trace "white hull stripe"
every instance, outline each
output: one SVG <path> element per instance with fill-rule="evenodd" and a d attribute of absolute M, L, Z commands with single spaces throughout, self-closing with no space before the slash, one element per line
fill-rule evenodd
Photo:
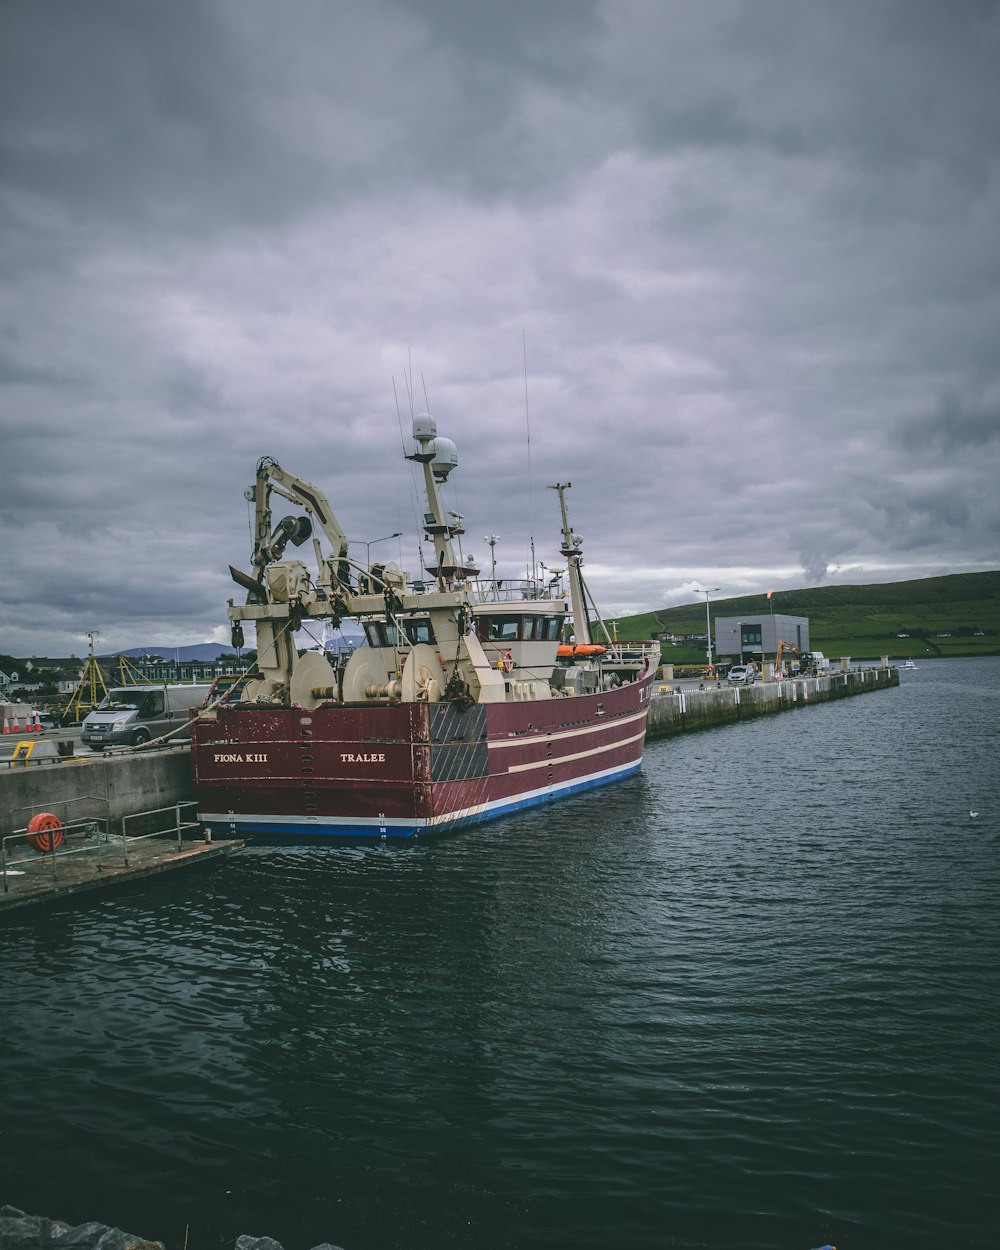
<path fill-rule="evenodd" d="M 489 750 L 500 748 L 519 747 L 534 743 L 567 739 L 603 731 L 612 726 L 628 725 L 647 716 L 648 708 L 627 716 L 598 721 L 584 727 L 548 734 L 544 732 L 518 735 L 507 739 L 488 740 Z"/>
<path fill-rule="evenodd" d="M 642 732 L 629 738 L 572 754 L 556 756 L 551 759 L 547 759 L 509 766 L 508 773 L 512 773 L 550 767 L 600 754 L 604 754 L 611 750 L 626 746 L 642 740 L 646 735 Z"/>

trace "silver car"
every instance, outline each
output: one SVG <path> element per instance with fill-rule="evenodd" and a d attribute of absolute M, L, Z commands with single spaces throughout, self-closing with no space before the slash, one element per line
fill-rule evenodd
<path fill-rule="evenodd" d="M 735 665 L 729 671 L 727 678 L 729 684 L 736 685 L 746 685 L 753 684 L 756 680 L 756 671 L 752 665 Z"/>

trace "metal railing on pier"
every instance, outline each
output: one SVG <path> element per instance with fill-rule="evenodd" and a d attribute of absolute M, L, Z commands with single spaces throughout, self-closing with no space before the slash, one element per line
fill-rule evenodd
<path fill-rule="evenodd" d="M 43 833 L 31 829 L 32 820 L 0 841 L 0 871 L 5 895 L 10 891 L 9 876 L 43 868 L 49 870 L 53 883 L 58 880 L 60 865 L 66 866 L 66 861 L 86 854 L 94 856 L 96 870 L 119 865 L 129 867 L 129 847 L 152 838 L 172 838 L 180 851 L 185 831 L 199 827 L 199 821 L 182 817 L 182 809 L 196 809 L 196 804 L 189 800 L 167 807 L 132 814 L 122 818 L 120 832 L 111 833 L 110 807 L 107 800 L 94 796 L 81 796 L 49 805 L 55 820 L 47 823 Z M 90 805 L 88 814 L 74 815 L 71 810 L 81 812 L 86 809 L 73 805 Z M 20 808 L 14 812 L 32 812 L 36 817 L 41 814 L 33 808 Z M 141 823 L 143 832 L 132 832 Z"/>

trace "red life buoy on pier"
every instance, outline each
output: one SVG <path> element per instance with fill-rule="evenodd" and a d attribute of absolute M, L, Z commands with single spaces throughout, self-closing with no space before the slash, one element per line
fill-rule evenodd
<path fill-rule="evenodd" d="M 63 827 L 58 817 L 51 813 L 39 813 L 30 820 L 27 826 L 27 842 L 36 850 L 47 853 L 56 849 L 60 846 L 63 840 Z"/>

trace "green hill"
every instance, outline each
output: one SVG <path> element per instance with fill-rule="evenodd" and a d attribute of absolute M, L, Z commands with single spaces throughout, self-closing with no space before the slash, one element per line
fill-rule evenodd
<path fill-rule="evenodd" d="M 770 605 L 765 594 L 712 600 L 710 606 L 712 621 L 721 616 L 761 615 L 770 611 L 809 618 L 811 647 L 833 657 L 874 658 L 883 655 L 904 658 L 992 655 L 1000 654 L 1000 571 L 952 575 L 892 583 L 828 586 L 776 592 Z M 704 599 L 697 602 L 617 620 L 617 634 L 621 639 L 640 639 L 655 634 L 704 635 L 706 617 Z M 705 657 L 704 641 L 663 645 L 664 659 L 678 663 L 697 663 Z"/>

